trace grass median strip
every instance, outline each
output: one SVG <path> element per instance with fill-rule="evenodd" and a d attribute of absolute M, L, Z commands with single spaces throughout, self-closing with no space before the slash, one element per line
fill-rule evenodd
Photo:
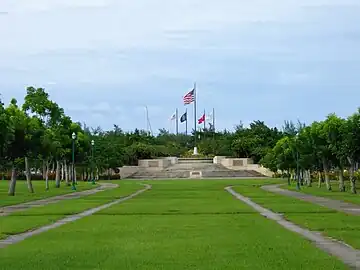
<path fill-rule="evenodd" d="M 26 269 L 30 270 L 55 269 L 170 269 L 174 270 L 197 269 L 259 269 L 263 270 L 270 269 L 349 269 L 342 262 L 320 250 L 301 237 L 284 229 L 273 221 L 264 218 L 248 206 L 236 200 L 222 189 L 235 181 L 193 181 L 151 181 L 152 189 L 133 199 L 101 211 L 96 214 L 47 232 L 0 250 L 3 270 Z"/>
<path fill-rule="evenodd" d="M 273 193 L 263 190 L 258 186 L 239 185 L 232 188 L 237 192 L 249 198 L 258 204 L 275 212 L 283 214 L 286 219 L 293 222 L 298 225 L 311 230 L 320 232 L 327 236 L 331 237 L 344 242 L 352 246 L 357 249 L 360 249 L 360 216 L 353 216 L 323 207 L 297 199 Z"/>
<path fill-rule="evenodd" d="M 317 196 L 324 197 L 336 200 L 340 200 L 346 202 L 352 203 L 360 205 L 360 188 L 357 189 L 358 194 L 354 194 L 350 193 L 350 184 L 347 180 L 345 183 L 346 188 L 347 192 L 340 192 L 338 186 L 338 182 L 334 181 L 331 182 L 333 190 L 332 191 L 328 191 L 324 183 L 321 188 L 318 187 L 317 183 L 313 183 L 312 187 L 302 186 L 300 192 Z M 291 186 L 285 185 L 281 186 L 281 188 L 286 189 L 293 191 L 297 191 L 296 186 L 297 185 L 293 183 Z"/>
<path fill-rule="evenodd" d="M 66 216 L 78 213 L 101 205 L 112 201 L 116 199 L 130 194 L 142 188 L 142 186 L 134 182 L 118 182 L 119 187 L 111 190 L 102 191 L 98 193 L 77 199 L 69 200 L 34 208 L 19 212 L 13 213 L 8 216 L 0 217 L 0 239 L 3 239 L 10 235 L 16 234 L 31 230 L 54 222 Z"/>
<path fill-rule="evenodd" d="M 49 181 L 50 188 L 47 192 L 45 189 L 45 181 L 33 181 L 33 186 L 36 193 L 29 193 L 27 187 L 26 181 L 17 181 L 16 188 L 16 196 L 8 196 L 8 191 L 9 181 L 0 180 L 0 207 L 28 202 L 31 201 L 38 200 L 69 193 L 73 193 L 70 186 L 66 186 L 65 182 L 61 184 L 60 188 L 55 188 L 55 181 Z M 81 182 L 79 181 L 77 186 L 77 191 L 82 191 L 94 188 L 97 186 L 93 185 L 87 182 Z"/>

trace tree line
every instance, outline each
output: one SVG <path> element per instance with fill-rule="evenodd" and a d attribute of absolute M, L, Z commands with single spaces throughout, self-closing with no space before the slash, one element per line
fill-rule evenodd
<path fill-rule="evenodd" d="M 195 141 L 195 134 L 171 134 L 162 128 L 155 137 L 143 130 L 136 129 L 130 132 L 125 132 L 116 124 L 112 130 L 104 131 L 101 127 L 91 128 L 72 120 L 57 103 L 52 100 L 43 88 L 28 87 L 21 107 L 14 98 L 7 106 L 0 102 L 0 162 L 2 178 L 10 180 L 9 195 L 15 195 L 16 179 L 26 178 L 29 192 L 33 192 L 32 179 L 44 179 L 45 189 L 49 189 L 49 179 L 54 179 L 56 189 L 63 183 L 68 186 L 74 178 L 90 182 L 94 178 L 112 178 L 111 172 L 124 165 L 137 165 L 138 160 L 170 156 L 191 156 Z M 360 111 L 345 119 L 331 114 L 323 121 L 315 122 L 308 126 L 304 124 L 286 121 L 281 130 L 267 126 L 263 121 L 254 121 L 247 128 L 240 124 L 236 126 L 234 131 L 215 131 L 211 129 L 204 129 L 196 133 L 198 150 L 201 156 L 211 157 L 215 155 L 250 158 L 275 172 L 296 180 L 299 185 L 311 185 L 314 174 L 318 175 L 320 184 L 324 181 L 328 189 L 331 190 L 330 173 L 336 171 L 338 175 L 340 191 L 345 191 L 344 170 L 349 172 L 352 192 L 356 192 L 355 184 L 357 165 L 360 155 Z M 72 152 L 73 142 L 75 147 L 75 166 L 72 168 Z M 75 140 L 71 139 L 74 132 Z"/>

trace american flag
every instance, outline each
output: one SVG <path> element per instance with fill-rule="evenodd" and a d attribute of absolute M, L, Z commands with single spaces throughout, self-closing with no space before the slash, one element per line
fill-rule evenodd
<path fill-rule="evenodd" d="M 190 104 L 195 101 L 195 89 L 192 90 L 186 94 L 183 98 L 184 105 L 186 105 Z"/>

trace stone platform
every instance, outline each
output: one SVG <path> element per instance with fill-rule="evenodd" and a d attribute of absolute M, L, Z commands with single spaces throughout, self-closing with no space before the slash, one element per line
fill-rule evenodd
<path fill-rule="evenodd" d="M 253 163 L 251 159 L 241 158 L 234 158 L 218 157 L 212 158 L 182 158 L 170 157 L 158 159 L 144 160 L 139 160 L 138 166 L 125 166 L 120 169 L 120 174 L 122 179 L 160 179 L 183 178 L 248 178 L 271 177 L 272 173 L 265 168 Z"/>

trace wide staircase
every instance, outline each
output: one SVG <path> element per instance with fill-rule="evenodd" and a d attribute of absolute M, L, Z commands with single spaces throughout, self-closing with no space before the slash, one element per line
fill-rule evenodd
<path fill-rule="evenodd" d="M 160 179 L 183 178 L 189 178 L 194 172 L 199 175 L 203 178 L 244 178 L 265 177 L 258 172 L 251 170 L 231 170 L 221 165 L 213 163 L 213 159 L 203 158 L 179 158 L 178 163 L 170 166 L 162 170 L 144 169 L 146 168 L 141 169 L 137 172 L 129 177 L 131 179 Z"/>

